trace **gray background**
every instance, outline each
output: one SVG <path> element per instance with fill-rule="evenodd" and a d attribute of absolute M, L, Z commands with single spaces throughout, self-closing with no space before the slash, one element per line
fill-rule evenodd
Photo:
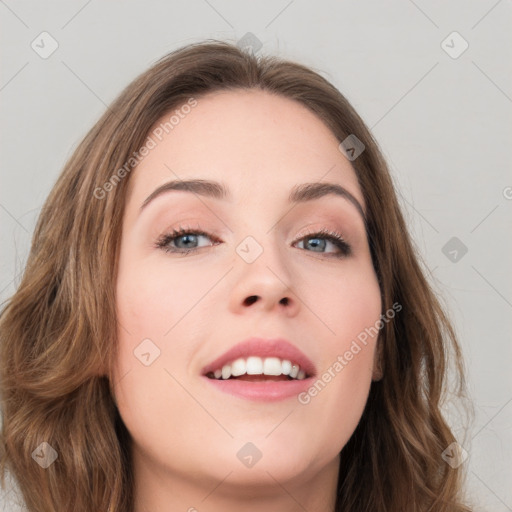
<path fill-rule="evenodd" d="M 512 251 L 512 182 L 510 146 L 512 128 L 511 69 L 512 57 L 511 0 L 453 1 L 398 0 L 386 1 L 316 1 L 294 0 L 245 2 L 223 0 L 165 1 L 0 1 L 2 61 L 0 83 L 2 150 L 0 206 L 1 237 L 0 300 L 4 300 L 14 292 L 27 254 L 34 225 L 41 206 L 66 161 L 82 137 L 126 84 L 164 54 L 184 44 L 211 37 L 236 42 L 250 31 L 264 45 L 256 53 L 269 53 L 297 60 L 318 70 L 346 95 L 375 134 L 390 165 L 411 231 L 458 331 L 465 354 L 476 415 L 470 436 L 460 441 L 469 455 L 466 461 L 469 494 L 476 505 L 475 510 L 512 511 L 512 405 L 511 358 L 512 279 L 509 262 Z M 7 492 L 5 510 L 15 510 L 13 490 Z M 457 414 L 450 413 L 457 433 Z M 52 43 L 59 47 L 48 56 Z"/>

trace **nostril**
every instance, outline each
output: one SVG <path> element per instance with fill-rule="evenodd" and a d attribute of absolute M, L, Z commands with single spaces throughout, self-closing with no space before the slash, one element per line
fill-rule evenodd
<path fill-rule="evenodd" d="M 280 302 L 284 305 L 288 305 L 289 299 L 286 297 L 282 299 L 281 300 Z"/>
<path fill-rule="evenodd" d="M 249 296 L 251 297 L 247 297 L 244 302 L 244 305 L 250 305 L 257 301 L 257 296 Z"/>

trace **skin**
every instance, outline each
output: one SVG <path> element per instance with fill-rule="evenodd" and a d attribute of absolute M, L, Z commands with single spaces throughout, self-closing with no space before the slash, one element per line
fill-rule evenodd
<path fill-rule="evenodd" d="M 199 376 L 202 368 L 237 343 L 252 336 L 285 337 L 312 359 L 320 375 L 347 351 L 358 334 L 381 318 L 380 294 L 361 215 L 350 201 L 332 194 L 292 207 L 286 202 L 292 186 L 308 182 L 331 182 L 345 187 L 365 207 L 353 167 L 338 148 L 339 142 L 318 117 L 296 102 L 258 90 L 212 93 L 198 100 L 197 106 L 144 158 L 130 178 L 122 232 L 116 303 L 119 321 L 119 352 L 115 367 L 114 395 L 121 415 L 133 439 L 136 512 L 193 511 L 333 511 L 340 453 L 358 424 L 367 399 L 372 379 L 377 379 L 377 341 L 375 336 L 306 406 L 299 403 L 296 396 L 275 402 L 255 402 L 223 393 Z M 177 179 L 199 178 L 221 181 L 231 190 L 231 201 L 202 197 L 186 191 L 171 191 L 157 197 L 140 212 L 141 203 L 161 184 Z M 215 238 L 199 237 L 189 247 L 199 247 L 187 255 L 167 253 L 154 245 L 159 237 L 180 225 L 194 229 L 198 226 Z M 332 257 L 340 252 L 330 241 L 316 252 L 303 237 L 324 228 L 340 232 L 353 249 L 350 256 Z M 249 235 L 261 245 L 263 253 L 250 265 L 234 250 Z M 133 353 L 143 339 L 150 339 L 160 349 L 160 356 L 146 367 Z M 236 457 L 239 450 L 250 441 L 264 456 L 249 469 Z M 253 304 L 244 300 L 251 296 L 259 297 Z M 179 237 L 173 244 L 185 246 Z"/>

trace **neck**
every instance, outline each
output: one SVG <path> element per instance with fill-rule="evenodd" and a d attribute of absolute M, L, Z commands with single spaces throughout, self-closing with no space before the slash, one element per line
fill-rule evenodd
<path fill-rule="evenodd" d="M 244 512 L 304 512 L 334 512 L 339 465 L 339 456 L 320 470 L 310 474 L 297 475 L 290 479 L 282 480 L 273 476 L 271 471 L 263 471 L 251 482 L 241 482 L 236 469 L 226 469 L 225 475 L 217 479 L 207 475 L 185 475 L 174 472 L 168 468 L 164 469 L 138 457 L 134 452 L 135 503 L 134 512 L 227 512 L 244 510 Z"/>

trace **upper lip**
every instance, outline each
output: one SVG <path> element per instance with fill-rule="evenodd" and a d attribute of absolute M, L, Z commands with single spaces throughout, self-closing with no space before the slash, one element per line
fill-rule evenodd
<path fill-rule="evenodd" d="M 220 356 L 203 368 L 202 375 L 205 375 L 218 369 L 222 369 L 223 366 L 234 361 L 239 358 L 246 358 L 251 356 L 266 357 L 275 357 L 298 364 L 308 377 L 314 376 L 316 372 L 314 364 L 303 352 L 286 339 L 280 338 L 269 339 L 257 338 L 251 338 L 237 344 L 225 352 Z"/>

